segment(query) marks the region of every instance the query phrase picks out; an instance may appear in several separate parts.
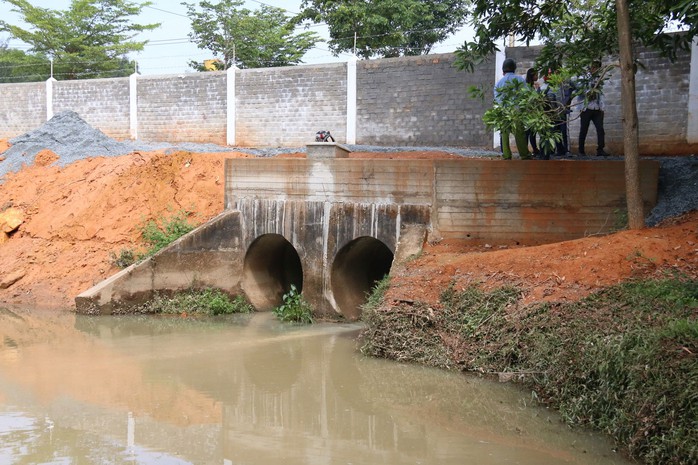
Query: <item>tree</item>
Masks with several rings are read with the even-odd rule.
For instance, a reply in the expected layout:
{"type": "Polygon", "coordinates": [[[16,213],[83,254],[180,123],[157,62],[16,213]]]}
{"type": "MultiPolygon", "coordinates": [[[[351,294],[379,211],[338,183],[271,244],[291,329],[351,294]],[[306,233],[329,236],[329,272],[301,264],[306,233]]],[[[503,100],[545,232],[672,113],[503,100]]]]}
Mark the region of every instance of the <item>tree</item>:
{"type": "Polygon", "coordinates": [[[27,82],[31,82],[44,81],[50,77],[50,61],[46,56],[28,54],[20,50],[8,48],[7,44],[4,43],[0,45],[0,83],[27,82]]]}
{"type": "MultiPolygon", "coordinates": [[[[200,10],[194,4],[182,3],[187,7],[193,31],[189,36],[200,48],[209,50],[217,57],[221,57],[225,69],[234,65],[241,68],[251,68],[285,66],[294,65],[302,62],[302,57],[322,39],[313,31],[294,34],[296,24],[286,17],[284,9],[264,5],[258,10],[253,11],[240,7],[245,3],[241,0],[223,0],[216,3],[204,0],[198,3],[200,10]]],[[[196,69],[203,70],[203,65],[193,62],[189,64],[196,69]]]]}
{"type": "Polygon", "coordinates": [[[329,47],[335,55],[344,52],[354,52],[362,58],[381,57],[411,56],[429,53],[433,45],[444,40],[465,23],[468,0],[379,0],[367,1],[345,0],[304,0],[301,6],[303,11],[294,19],[299,22],[326,23],[329,27],[330,40],[329,47]]]}
{"type": "Polygon", "coordinates": [[[21,15],[24,22],[30,25],[29,30],[0,20],[0,30],[9,32],[11,36],[24,42],[31,46],[30,52],[46,55],[54,60],[54,76],[67,79],[80,79],[102,77],[125,76],[133,72],[126,55],[130,52],[142,50],[146,42],[133,40],[138,33],[159,27],[159,24],[138,25],[131,22],[129,18],[138,15],[150,2],[137,3],[124,0],[72,0],[68,10],[62,11],[32,6],[27,0],[4,0],[14,6],[13,10],[21,15]]]}
{"type": "Polygon", "coordinates": [[[621,80],[623,114],[626,191],[629,225],[633,230],[645,227],[639,176],[639,152],[637,132],[638,121],[635,100],[634,72],[636,65],[632,48],[635,43],[655,48],[670,59],[674,59],[678,50],[687,49],[698,32],[698,3],[693,0],[680,0],[676,2],[661,0],[574,0],[563,2],[559,0],[500,0],[495,3],[485,0],[473,0],[471,21],[475,29],[475,40],[464,44],[457,52],[457,65],[463,69],[473,70],[474,65],[498,49],[496,41],[513,34],[527,42],[539,37],[544,43],[538,62],[538,66],[557,68],[563,64],[581,71],[582,67],[604,55],[620,56],[621,80]],[[669,26],[684,30],[682,34],[669,34],[669,26]]]}

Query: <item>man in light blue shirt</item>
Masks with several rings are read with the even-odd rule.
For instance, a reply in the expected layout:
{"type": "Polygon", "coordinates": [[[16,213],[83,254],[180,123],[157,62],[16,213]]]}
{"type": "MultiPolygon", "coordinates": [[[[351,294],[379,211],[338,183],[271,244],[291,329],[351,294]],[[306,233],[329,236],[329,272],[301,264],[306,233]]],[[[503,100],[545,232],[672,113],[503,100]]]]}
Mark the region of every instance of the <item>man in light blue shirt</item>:
{"type": "MultiPolygon", "coordinates": [[[[503,77],[494,85],[494,98],[496,103],[503,104],[503,95],[507,87],[512,86],[525,86],[526,84],[523,77],[515,74],[517,64],[513,59],[509,58],[504,60],[502,67],[503,77]]],[[[511,131],[507,130],[501,130],[501,137],[502,153],[504,159],[512,159],[512,154],[509,140],[510,132],[513,132],[515,139],[517,148],[521,159],[532,159],[528,149],[528,143],[524,127],[520,124],[515,124],[511,131]]]]}

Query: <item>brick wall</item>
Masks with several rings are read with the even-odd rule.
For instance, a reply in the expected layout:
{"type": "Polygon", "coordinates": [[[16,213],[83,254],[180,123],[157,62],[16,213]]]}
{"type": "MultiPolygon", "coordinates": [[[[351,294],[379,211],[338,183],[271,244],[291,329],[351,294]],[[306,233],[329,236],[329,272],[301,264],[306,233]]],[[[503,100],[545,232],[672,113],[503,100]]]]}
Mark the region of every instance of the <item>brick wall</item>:
{"type": "Polygon", "coordinates": [[[345,142],[347,103],[347,65],[343,63],[322,65],[308,65],[292,67],[239,70],[236,77],[236,144],[243,146],[301,146],[314,141],[315,133],[320,130],[330,130],[337,142],[345,142]]]}
{"type": "Polygon", "coordinates": [[[46,82],[32,83],[4,84],[0,85],[0,138],[10,138],[18,136],[41,125],[46,119],[46,82]]]}
{"type": "MultiPolygon", "coordinates": [[[[472,74],[453,68],[454,54],[357,61],[356,144],[492,147],[492,136],[482,122],[496,76],[494,60],[481,63],[472,74]],[[471,98],[467,90],[470,86],[480,87],[485,93],[485,101],[471,98]]],[[[235,71],[235,144],[239,146],[301,146],[314,141],[315,131],[329,129],[338,142],[347,142],[347,63],[335,63],[235,71]]],[[[227,143],[228,106],[227,101],[227,76],[225,72],[154,76],[142,76],[137,78],[137,137],[144,141],[227,143]]],[[[698,146],[687,143],[690,66],[690,51],[680,53],[677,62],[671,63],[646,49],[638,56],[644,65],[637,72],[637,96],[640,125],[640,149],[642,154],[696,153],[698,146]]],[[[78,112],[89,124],[118,139],[130,137],[129,78],[54,82],[53,112],[70,109],[78,112]]],[[[10,139],[42,125],[46,114],[46,83],[0,84],[0,137],[10,139]]],[[[619,74],[617,70],[605,87],[607,107],[605,122],[608,152],[620,153],[622,144],[619,74]]],[[[507,48],[507,54],[519,63],[518,72],[523,75],[540,51],[536,46],[507,48]]],[[[575,113],[570,124],[571,149],[576,152],[579,126],[575,113]]],[[[587,152],[594,153],[596,134],[592,124],[587,139],[587,152]]]]}
{"type": "Polygon", "coordinates": [[[129,78],[116,78],[112,79],[102,79],[67,81],[56,81],[53,85],[53,114],[66,110],[72,110],[79,114],[88,124],[99,129],[107,135],[113,138],[122,140],[130,138],[129,129],[129,78]]]}
{"type": "Polygon", "coordinates": [[[138,116],[138,140],[153,141],[176,142],[180,141],[199,142],[207,142],[225,145],[227,117],[226,72],[208,72],[161,76],[147,76],[139,77],[137,86],[138,116]]]}
{"type": "Polygon", "coordinates": [[[357,77],[357,141],[362,144],[393,145],[487,146],[491,143],[491,136],[484,126],[481,116],[488,106],[489,102],[471,98],[467,89],[472,85],[491,88],[494,74],[494,60],[478,65],[474,73],[459,71],[453,66],[454,54],[435,55],[362,61],[358,62],[357,77]]]}

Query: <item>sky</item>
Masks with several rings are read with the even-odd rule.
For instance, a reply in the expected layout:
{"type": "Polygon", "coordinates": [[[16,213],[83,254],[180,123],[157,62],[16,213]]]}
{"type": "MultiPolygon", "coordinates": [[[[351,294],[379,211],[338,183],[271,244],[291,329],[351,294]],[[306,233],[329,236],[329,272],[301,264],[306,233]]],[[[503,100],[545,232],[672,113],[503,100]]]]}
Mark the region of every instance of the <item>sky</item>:
{"type": "MultiPolygon", "coordinates": [[[[137,36],[137,40],[148,40],[144,50],[130,55],[138,64],[138,72],[143,75],[178,74],[196,72],[187,64],[193,60],[199,62],[215,57],[210,51],[200,49],[190,41],[188,35],[191,31],[190,21],[187,17],[187,8],[178,0],[151,0],[153,4],[144,8],[140,16],[133,18],[133,22],[141,24],[161,23],[160,27],[137,36]]],[[[315,48],[309,51],[303,59],[303,63],[316,64],[346,61],[350,57],[347,53],[334,58],[325,43],[318,43],[315,48]]],[[[290,15],[300,12],[301,0],[246,0],[245,7],[251,10],[259,9],[262,4],[282,8],[288,11],[290,15]]],[[[434,47],[431,53],[445,53],[452,52],[468,38],[468,30],[464,30],[434,47]]],[[[32,5],[57,10],[67,10],[70,5],[70,0],[29,0],[32,5]]],[[[25,26],[21,21],[19,15],[11,12],[12,5],[0,0],[0,17],[9,23],[25,26]]],[[[8,47],[27,50],[28,46],[20,41],[13,39],[8,42],[8,47]]],[[[323,25],[317,25],[310,28],[324,38],[328,37],[327,28],[323,25]]],[[[7,34],[0,33],[0,41],[8,40],[7,34]]],[[[198,0],[190,0],[186,3],[198,3],[198,0]]]]}

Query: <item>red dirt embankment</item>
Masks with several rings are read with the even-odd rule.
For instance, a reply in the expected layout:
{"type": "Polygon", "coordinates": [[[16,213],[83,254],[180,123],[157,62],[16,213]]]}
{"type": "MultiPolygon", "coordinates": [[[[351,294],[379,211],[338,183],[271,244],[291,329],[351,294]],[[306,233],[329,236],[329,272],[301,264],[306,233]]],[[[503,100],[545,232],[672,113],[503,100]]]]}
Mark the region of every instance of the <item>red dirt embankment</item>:
{"type": "MultiPolygon", "coordinates": [[[[53,165],[55,154],[45,150],[33,165],[6,177],[0,188],[0,213],[11,206],[22,211],[24,221],[0,247],[0,287],[15,282],[0,290],[0,304],[71,308],[76,295],[119,270],[111,264],[110,254],[118,254],[121,249],[140,246],[140,226],[149,220],[165,217],[180,211],[192,212],[197,225],[223,211],[223,166],[225,158],[250,156],[236,152],[216,153],[179,152],[167,155],[161,152],[136,153],[115,157],[99,157],[80,160],[62,168],[53,165]]],[[[388,298],[407,300],[422,300],[435,305],[440,292],[454,279],[459,287],[475,281],[489,287],[508,283],[523,286],[526,300],[575,300],[601,286],[615,283],[630,276],[657,273],[669,267],[698,277],[698,211],[658,227],[535,247],[508,247],[501,245],[472,248],[465,243],[453,242],[428,245],[419,258],[408,263],[394,279],[388,298]]],[[[443,153],[430,154],[410,152],[389,154],[393,157],[449,156],[443,153]]]]}

